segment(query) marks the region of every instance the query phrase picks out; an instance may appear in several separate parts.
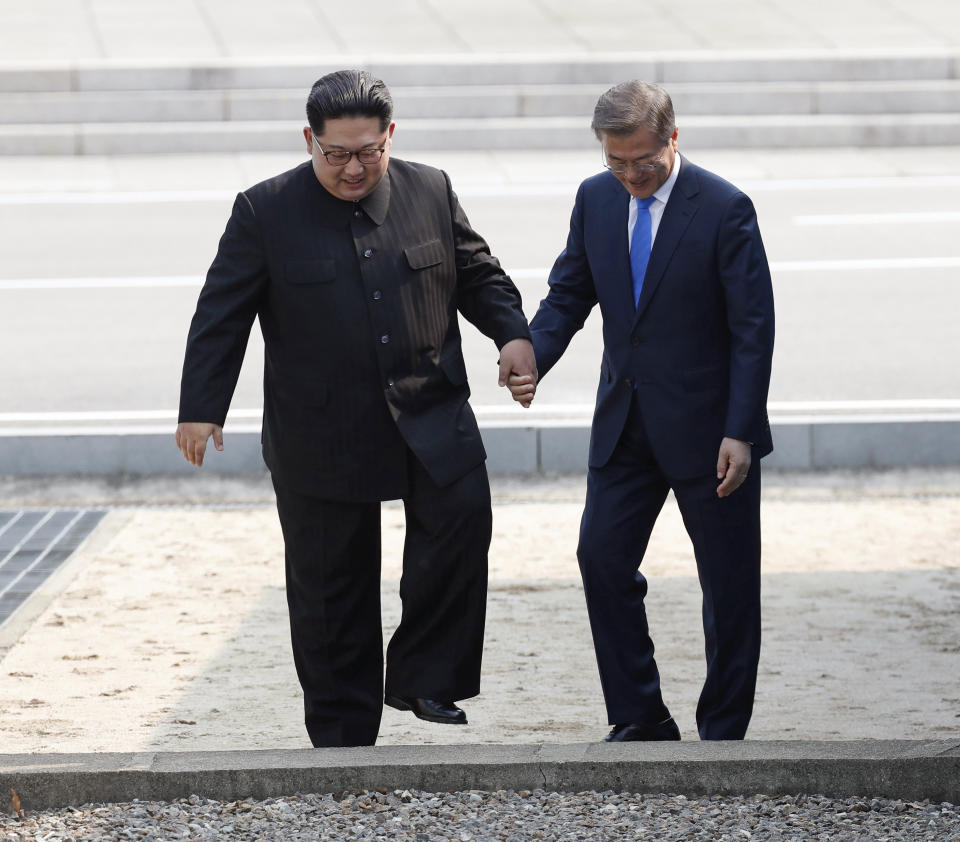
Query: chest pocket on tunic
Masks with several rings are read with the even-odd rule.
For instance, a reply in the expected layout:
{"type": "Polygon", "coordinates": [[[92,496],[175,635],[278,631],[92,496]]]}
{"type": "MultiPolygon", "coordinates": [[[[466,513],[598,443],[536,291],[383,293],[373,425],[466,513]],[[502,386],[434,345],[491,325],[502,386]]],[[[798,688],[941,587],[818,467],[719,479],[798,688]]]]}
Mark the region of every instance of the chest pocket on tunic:
{"type": "Polygon", "coordinates": [[[444,258],[444,252],[442,244],[438,238],[419,245],[404,247],[404,252],[409,268],[416,270],[425,269],[442,263],[444,258]]]}
{"type": "Polygon", "coordinates": [[[284,281],[289,284],[306,285],[329,283],[336,279],[336,260],[324,259],[301,260],[287,260],[284,265],[284,281]]]}

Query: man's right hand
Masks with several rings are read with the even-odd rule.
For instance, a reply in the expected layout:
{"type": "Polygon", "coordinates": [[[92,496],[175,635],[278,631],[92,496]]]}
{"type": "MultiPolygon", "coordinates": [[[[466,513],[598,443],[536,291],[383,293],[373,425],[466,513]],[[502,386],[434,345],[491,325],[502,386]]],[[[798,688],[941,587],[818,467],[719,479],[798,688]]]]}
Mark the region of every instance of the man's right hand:
{"type": "Polygon", "coordinates": [[[208,439],[213,436],[214,445],[218,451],[222,451],[224,447],[223,443],[222,426],[205,422],[182,422],[177,425],[176,436],[176,444],[186,460],[195,466],[202,466],[208,439]]]}

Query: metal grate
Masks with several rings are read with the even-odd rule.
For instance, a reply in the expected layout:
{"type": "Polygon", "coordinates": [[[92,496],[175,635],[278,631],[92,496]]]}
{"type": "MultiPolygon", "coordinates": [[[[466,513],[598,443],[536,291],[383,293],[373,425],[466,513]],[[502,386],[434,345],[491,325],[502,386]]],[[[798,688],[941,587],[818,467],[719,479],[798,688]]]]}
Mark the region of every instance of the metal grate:
{"type": "Polygon", "coordinates": [[[47,510],[0,510],[0,626],[4,623],[77,548],[101,520],[106,512],[99,509],[51,509],[47,510]]]}

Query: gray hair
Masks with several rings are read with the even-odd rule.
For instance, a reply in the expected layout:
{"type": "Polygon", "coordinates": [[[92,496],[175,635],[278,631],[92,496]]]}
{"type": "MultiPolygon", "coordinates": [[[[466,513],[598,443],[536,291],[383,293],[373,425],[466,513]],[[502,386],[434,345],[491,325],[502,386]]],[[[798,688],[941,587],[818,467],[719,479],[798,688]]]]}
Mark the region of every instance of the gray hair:
{"type": "Polygon", "coordinates": [[[591,127],[598,139],[602,141],[604,135],[629,135],[640,129],[649,129],[664,145],[671,137],[676,127],[673,104],[667,91],[657,84],[634,80],[615,85],[600,96],[595,108],[591,127]]]}

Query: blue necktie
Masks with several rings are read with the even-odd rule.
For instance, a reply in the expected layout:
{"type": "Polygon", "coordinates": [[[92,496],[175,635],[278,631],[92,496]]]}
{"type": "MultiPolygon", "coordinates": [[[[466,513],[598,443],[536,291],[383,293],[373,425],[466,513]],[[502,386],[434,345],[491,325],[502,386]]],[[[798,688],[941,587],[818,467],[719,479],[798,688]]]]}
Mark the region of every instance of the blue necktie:
{"type": "Polygon", "coordinates": [[[633,289],[635,306],[638,304],[650,255],[652,243],[652,225],[649,208],[656,199],[652,196],[645,199],[636,198],[638,213],[631,240],[630,259],[633,282],[633,289]]]}

